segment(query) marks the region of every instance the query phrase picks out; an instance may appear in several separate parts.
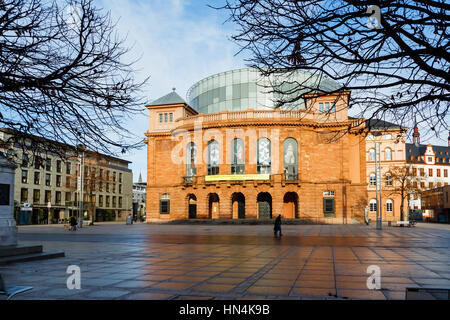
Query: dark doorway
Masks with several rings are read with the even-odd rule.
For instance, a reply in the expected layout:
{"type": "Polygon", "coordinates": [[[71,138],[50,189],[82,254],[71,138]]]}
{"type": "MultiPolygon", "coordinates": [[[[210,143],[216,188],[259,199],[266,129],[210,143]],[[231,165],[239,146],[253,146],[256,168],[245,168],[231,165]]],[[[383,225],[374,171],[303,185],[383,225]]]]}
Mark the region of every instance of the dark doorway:
{"type": "Polygon", "coordinates": [[[282,217],[286,219],[291,219],[298,218],[298,195],[294,192],[289,192],[285,194],[283,204],[283,212],[282,217]]]}
{"type": "Polygon", "coordinates": [[[258,204],[258,213],[259,219],[271,219],[272,217],[272,198],[270,194],[265,192],[264,193],[260,193],[257,198],[258,204]]]}
{"type": "Polygon", "coordinates": [[[240,219],[245,219],[245,196],[241,193],[234,193],[232,197],[233,217],[237,216],[237,218],[240,219]]]}
{"type": "Polygon", "coordinates": [[[195,195],[191,194],[188,197],[188,205],[189,215],[189,219],[196,219],[197,217],[197,199],[195,195]]]}

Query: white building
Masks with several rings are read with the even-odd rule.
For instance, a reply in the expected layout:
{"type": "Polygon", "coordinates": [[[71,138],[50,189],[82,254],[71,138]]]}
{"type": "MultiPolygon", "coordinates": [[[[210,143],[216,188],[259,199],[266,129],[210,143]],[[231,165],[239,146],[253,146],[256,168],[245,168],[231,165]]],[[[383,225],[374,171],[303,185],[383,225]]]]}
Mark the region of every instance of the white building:
{"type": "MultiPolygon", "coordinates": [[[[450,185],[450,134],[449,137],[449,145],[447,146],[426,145],[420,144],[420,135],[415,127],[414,138],[414,143],[410,144],[406,144],[406,161],[411,167],[413,177],[414,176],[421,177],[420,186],[417,186],[422,190],[427,190],[437,188],[448,185],[450,185]]],[[[410,209],[421,209],[421,200],[419,195],[410,195],[409,205],[410,209]]],[[[426,211],[422,215],[427,218],[430,212],[426,211]]]]}
{"type": "Polygon", "coordinates": [[[133,183],[133,216],[134,218],[138,218],[141,216],[145,215],[146,201],[146,187],[147,183],[146,182],[142,182],[142,177],[140,173],[138,183],[133,183]]]}

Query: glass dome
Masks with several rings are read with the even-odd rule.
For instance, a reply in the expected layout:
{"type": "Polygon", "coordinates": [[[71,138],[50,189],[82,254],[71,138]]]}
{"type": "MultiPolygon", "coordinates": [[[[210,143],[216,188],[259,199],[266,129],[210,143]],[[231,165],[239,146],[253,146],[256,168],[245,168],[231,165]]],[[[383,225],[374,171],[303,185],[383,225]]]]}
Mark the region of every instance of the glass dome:
{"type": "Polygon", "coordinates": [[[216,74],[208,77],[197,82],[188,90],[187,97],[188,104],[199,113],[213,113],[225,110],[232,111],[238,111],[250,109],[261,110],[270,110],[282,104],[280,108],[286,110],[296,110],[305,108],[303,99],[297,99],[297,101],[291,101],[301,93],[307,93],[315,91],[322,91],[329,92],[339,90],[341,86],[336,82],[330,79],[326,78],[319,79],[319,77],[308,72],[302,71],[294,71],[288,74],[272,75],[268,77],[261,74],[257,69],[249,68],[244,68],[216,74]],[[295,91],[293,94],[288,94],[290,90],[295,91]],[[280,91],[286,94],[281,94],[276,91],[280,91]]]}

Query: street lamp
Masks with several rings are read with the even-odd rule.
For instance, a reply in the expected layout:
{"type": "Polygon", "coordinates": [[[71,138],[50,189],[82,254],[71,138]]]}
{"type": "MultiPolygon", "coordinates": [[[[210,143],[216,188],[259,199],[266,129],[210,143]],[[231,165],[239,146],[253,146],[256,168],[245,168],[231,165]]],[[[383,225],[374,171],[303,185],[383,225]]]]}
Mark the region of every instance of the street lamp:
{"type": "Polygon", "coordinates": [[[78,150],[82,152],[79,155],[79,173],[78,182],[79,202],[78,204],[79,208],[79,214],[78,219],[79,223],[79,227],[82,228],[83,222],[83,212],[84,208],[83,197],[84,178],[83,180],[84,170],[84,152],[86,148],[84,145],[81,144],[77,146],[78,150]]]}
{"type": "Polygon", "coordinates": [[[382,133],[378,131],[372,133],[375,138],[375,159],[376,181],[376,196],[377,210],[376,212],[377,216],[376,227],[377,231],[382,229],[382,187],[381,180],[382,182],[381,175],[381,160],[380,143],[381,142],[377,141],[376,137],[381,137],[382,133]]]}

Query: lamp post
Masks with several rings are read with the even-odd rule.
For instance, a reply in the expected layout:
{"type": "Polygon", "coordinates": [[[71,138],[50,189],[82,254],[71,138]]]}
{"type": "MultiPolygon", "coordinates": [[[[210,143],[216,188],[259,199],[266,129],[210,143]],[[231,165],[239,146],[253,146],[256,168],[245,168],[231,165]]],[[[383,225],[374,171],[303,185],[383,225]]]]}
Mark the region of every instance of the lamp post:
{"type": "Polygon", "coordinates": [[[83,197],[84,181],[83,177],[84,173],[84,154],[85,146],[80,144],[78,148],[81,153],[79,156],[79,172],[78,183],[79,201],[78,205],[79,209],[78,211],[79,213],[78,220],[80,229],[81,227],[82,229],[83,221],[84,200],[83,197]]]}
{"type": "Polygon", "coordinates": [[[377,132],[373,132],[373,136],[375,137],[375,159],[376,181],[376,196],[377,208],[376,215],[377,213],[376,229],[381,231],[382,227],[382,200],[381,167],[381,159],[380,144],[379,140],[378,142],[376,137],[381,137],[382,133],[378,131],[377,132]]]}

